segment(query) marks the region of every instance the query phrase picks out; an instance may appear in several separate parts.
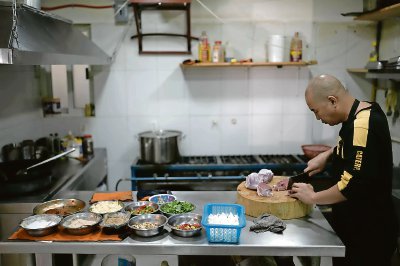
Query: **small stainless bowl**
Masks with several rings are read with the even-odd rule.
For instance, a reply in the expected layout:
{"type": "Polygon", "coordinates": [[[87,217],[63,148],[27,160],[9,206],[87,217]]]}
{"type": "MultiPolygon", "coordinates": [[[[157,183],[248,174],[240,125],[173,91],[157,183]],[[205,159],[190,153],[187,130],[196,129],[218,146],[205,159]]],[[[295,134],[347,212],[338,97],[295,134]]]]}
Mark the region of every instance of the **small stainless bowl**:
{"type": "Polygon", "coordinates": [[[160,210],[158,204],[152,202],[146,201],[138,201],[130,204],[125,207],[125,210],[133,215],[142,215],[144,214],[136,213],[134,212],[137,211],[144,206],[149,206],[154,209],[154,211],[150,213],[143,213],[146,214],[153,214],[160,210]]]}
{"type": "Polygon", "coordinates": [[[99,201],[93,204],[89,207],[89,211],[94,213],[101,214],[111,213],[121,211],[124,207],[124,205],[122,201],[112,200],[108,201],[99,201]]]}
{"type": "Polygon", "coordinates": [[[133,217],[129,220],[128,225],[135,233],[136,234],[143,237],[149,237],[154,236],[162,232],[163,228],[167,221],[167,217],[163,215],[159,214],[143,214],[145,215],[141,215],[135,216],[133,217]],[[139,229],[134,226],[136,225],[140,225],[147,222],[154,223],[155,223],[157,227],[149,229],[139,229]]]}
{"type": "Polygon", "coordinates": [[[174,201],[172,202],[166,203],[160,206],[160,208],[159,208],[162,214],[163,214],[167,217],[169,217],[177,214],[188,213],[194,211],[196,207],[193,203],[186,201],[174,201]],[[180,210],[176,212],[168,212],[164,209],[166,209],[166,206],[176,204],[178,203],[179,204],[185,203],[189,203],[191,206],[190,210],[185,211],[181,210],[180,210]]]}
{"type": "Polygon", "coordinates": [[[169,217],[167,224],[171,229],[172,233],[182,237],[191,237],[200,234],[202,228],[201,224],[202,216],[198,214],[192,213],[182,213],[184,214],[179,214],[169,217]],[[185,230],[177,228],[179,225],[183,225],[184,224],[198,224],[200,227],[196,229],[189,230],[185,230]]]}
{"type": "Polygon", "coordinates": [[[131,214],[128,212],[117,212],[115,213],[109,213],[104,215],[103,218],[102,223],[101,221],[100,225],[102,228],[104,233],[109,234],[114,234],[119,233],[127,229],[127,224],[130,218],[131,214]],[[115,223],[115,219],[118,219],[118,223],[115,223]]]}
{"type": "Polygon", "coordinates": [[[161,205],[167,203],[168,203],[177,199],[176,196],[175,196],[171,194],[158,194],[151,196],[149,199],[150,202],[153,202],[159,205],[161,205]]]}
{"type": "Polygon", "coordinates": [[[62,219],[62,217],[58,215],[52,214],[41,214],[37,215],[33,215],[23,219],[20,223],[20,227],[22,227],[29,235],[34,236],[45,236],[50,234],[56,231],[58,226],[62,219]]]}
{"type": "Polygon", "coordinates": [[[86,205],[84,201],[77,199],[55,199],[40,204],[36,206],[33,210],[34,215],[35,214],[54,214],[63,216],[67,216],[78,212],[84,209],[86,205]]]}
{"type": "Polygon", "coordinates": [[[102,220],[102,216],[99,214],[88,212],[84,212],[80,213],[77,213],[66,217],[62,220],[60,225],[62,226],[67,233],[75,235],[84,235],[90,233],[96,229],[99,224],[102,220]],[[91,224],[86,225],[76,226],[75,227],[73,223],[74,223],[79,219],[82,221],[87,221],[91,224]]]}

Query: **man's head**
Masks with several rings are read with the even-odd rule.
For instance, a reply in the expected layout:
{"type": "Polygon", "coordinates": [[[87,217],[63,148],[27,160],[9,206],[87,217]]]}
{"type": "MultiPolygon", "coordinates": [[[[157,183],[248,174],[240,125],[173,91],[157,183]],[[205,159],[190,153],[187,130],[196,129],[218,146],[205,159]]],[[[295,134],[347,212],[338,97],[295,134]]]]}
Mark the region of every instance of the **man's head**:
{"type": "Polygon", "coordinates": [[[320,120],[324,123],[333,126],[346,121],[354,99],[347,91],[338,79],[330,75],[323,74],[313,78],[309,83],[305,92],[305,97],[307,104],[311,111],[313,111],[317,120],[320,120]]]}

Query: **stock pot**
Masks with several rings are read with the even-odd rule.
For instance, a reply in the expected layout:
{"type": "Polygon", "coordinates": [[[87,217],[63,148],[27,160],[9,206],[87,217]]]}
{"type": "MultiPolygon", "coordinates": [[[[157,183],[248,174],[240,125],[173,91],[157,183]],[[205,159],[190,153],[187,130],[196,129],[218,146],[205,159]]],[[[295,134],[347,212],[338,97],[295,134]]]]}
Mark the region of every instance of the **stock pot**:
{"type": "Polygon", "coordinates": [[[149,163],[161,164],[172,163],[178,161],[180,156],[179,149],[179,142],[182,138],[182,132],[174,130],[159,130],[155,131],[148,131],[137,134],[140,142],[141,159],[149,163]]]}

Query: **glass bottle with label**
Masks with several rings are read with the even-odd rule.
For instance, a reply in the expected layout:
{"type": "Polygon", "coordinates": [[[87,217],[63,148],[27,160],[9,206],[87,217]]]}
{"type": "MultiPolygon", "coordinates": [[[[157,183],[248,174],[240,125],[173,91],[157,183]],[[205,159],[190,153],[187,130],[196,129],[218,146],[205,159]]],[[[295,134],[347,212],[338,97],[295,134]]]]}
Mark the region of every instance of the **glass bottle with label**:
{"type": "Polygon", "coordinates": [[[224,54],[223,50],[222,43],[221,41],[215,41],[213,48],[212,61],[213,63],[224,62],[224,54]]]}

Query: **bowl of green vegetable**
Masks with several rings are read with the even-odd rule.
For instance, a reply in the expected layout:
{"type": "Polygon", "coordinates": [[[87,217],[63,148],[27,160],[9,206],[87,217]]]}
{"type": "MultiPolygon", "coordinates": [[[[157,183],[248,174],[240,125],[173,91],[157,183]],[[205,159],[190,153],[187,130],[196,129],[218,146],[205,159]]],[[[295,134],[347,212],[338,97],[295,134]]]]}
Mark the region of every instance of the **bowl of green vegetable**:
{"type": "Polygon", "coordinates": [[[160,206],[160,210],[165,216],[169,217],[176,214],[187,213],[191,212],[195,209],[195,205],[193,203],[186,201],[178,201],[177,200],[167,203],[164,204],[160,206]]]}

